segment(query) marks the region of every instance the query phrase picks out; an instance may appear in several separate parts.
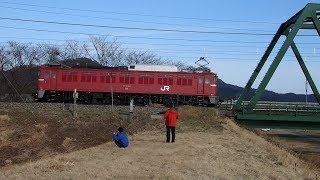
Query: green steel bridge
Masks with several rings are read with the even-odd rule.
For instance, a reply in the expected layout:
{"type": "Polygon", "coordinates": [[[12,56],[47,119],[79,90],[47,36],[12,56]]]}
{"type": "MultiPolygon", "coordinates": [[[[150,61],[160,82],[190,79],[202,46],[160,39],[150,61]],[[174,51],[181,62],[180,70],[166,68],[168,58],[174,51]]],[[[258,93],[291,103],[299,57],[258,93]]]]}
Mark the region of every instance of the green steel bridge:
{"type": "Polygon", "coordinates": [[[301,10],[281,25],[269,45],[257,66],[252,74],[239,98],[234,104],[228,105],[222,104],[220,108],[226,108],[232,111],[235,118],[238,122],[256,127],[260,126],[263,127],[278,127],[312,129],[320,129],[320,96],[317,88],[294,41],[298,31],[302,29],[307,30],[315,30],[320,37],[320,4],[309,3],[301,10]],[[265,89],[281,61],[289,48],[291,48],[308,82],[317,101],[315,104],[300,104],[268,102],[261,102],[259,101],[265,89]],[[252,88],[252,86],[264,65],[277,43],[281,36],[282,37],[286,38],[258,87],[254,95],[249,101],[244,101],[249,99],[249,92],[252,88]]]}

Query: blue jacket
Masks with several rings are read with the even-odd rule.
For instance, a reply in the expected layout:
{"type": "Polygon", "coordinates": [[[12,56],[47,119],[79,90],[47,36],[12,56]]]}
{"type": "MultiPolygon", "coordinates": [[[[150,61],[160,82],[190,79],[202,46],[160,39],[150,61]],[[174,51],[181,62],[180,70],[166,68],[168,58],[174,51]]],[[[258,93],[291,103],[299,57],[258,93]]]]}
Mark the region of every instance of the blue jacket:
{"type": "Polygon", "coordinates": [[[127,135],[123,132],[121,132],[117,134],[113,134],[113,139],[116,141],[120,141],[124,147],[127,147],[129,143],[128,140],[127,135]]]}

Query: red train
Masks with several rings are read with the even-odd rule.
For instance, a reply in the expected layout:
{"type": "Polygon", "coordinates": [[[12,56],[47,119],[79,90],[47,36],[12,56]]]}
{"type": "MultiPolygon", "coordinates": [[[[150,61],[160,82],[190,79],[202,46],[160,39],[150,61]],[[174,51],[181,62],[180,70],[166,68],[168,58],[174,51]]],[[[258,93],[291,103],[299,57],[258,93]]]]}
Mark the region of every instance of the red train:
{"type": "Polygon", "coordinates": [[[102,68],[98,69],[82,68],[65,68],[58,66],[41,66],[40,69],[38,83],[38,100],[46,102],[73,102],[73,93],[76,89],[78,93],[78,102],[87,103],[112,104],[112,98],[114,104],[129,104],[131,98],[133,98],[135,104],[144,105],[154,103],[169,105],[173,103],[184,104],[213,106],[218,103],[217,88],[217,74],[210,72],[178,72],[165,66],[148,65],[136,66],[129,66],[129,68],[114,68],[110,69],[102,68]]]}

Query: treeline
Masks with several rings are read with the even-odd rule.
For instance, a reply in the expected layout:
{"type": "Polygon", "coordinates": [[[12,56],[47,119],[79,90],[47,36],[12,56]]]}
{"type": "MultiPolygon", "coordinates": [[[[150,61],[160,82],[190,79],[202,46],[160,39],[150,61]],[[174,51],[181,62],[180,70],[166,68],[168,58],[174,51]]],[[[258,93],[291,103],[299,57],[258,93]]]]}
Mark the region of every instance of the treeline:
{"type": "Polygon", "coordinates": [[[41,43],[29,43],[14,41],[10,41],[0,44],[0,100],[21,100],[20,94],[30,94],[36,92],[37,76],[37,67],[44,64],[65,63],[70,64],[79,63],[77,62],[98,64],[104,66],[124,66],[132,64],[169,64],[176,65],[181,70],[188,70],[194,68],[191,66],[186,66],[185,63],[164,59],[150,51],[130,50],[126,48],[116,39],[105,36],[90,36],[87,41],[71,40],[67,40],[61,44],[41,43]]]}

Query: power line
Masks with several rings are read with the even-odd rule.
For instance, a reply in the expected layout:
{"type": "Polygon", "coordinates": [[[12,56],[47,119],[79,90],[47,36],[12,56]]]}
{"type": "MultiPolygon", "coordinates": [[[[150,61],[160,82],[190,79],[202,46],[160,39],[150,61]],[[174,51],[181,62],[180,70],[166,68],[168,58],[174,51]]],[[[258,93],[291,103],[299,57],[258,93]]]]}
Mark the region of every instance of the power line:
{"type": "Polygon", "coordinates": [[[5,4],[9,4],[26,6],[33,7],[39,7],[43,8],[56,9],[74,11],[86,12],[97,13],[113,14],[126,15],[132,16],[151,17],[161,18],[178,19],[193,20],[210,21],[227,21],[237,23],[243,23],[262,24],[280,24],[278,23],[263,21],[257,22],[259,21],[240,20],[226,19],[222,19],[202,18],[187,17],[171,16],[163,16],[147,14],[130,13],[118,12],[112,11],[92,10],[86,9],[70,8],[60,7],[48,6],[32,4],[20,3],[4,1],[2,2],[0,2],[0,3],[5,4]]]}
{"type": "MultiPolygon", "coordinates": [[[[207,31],[189,30],[169,29],[149,28],[132,27],[124,26],[118,26],[102,25],[92,24],[72,23],[68,22],[48,21],[38,20],[28,19],[16,18],[4,17],[0,17],[0,19],[5,20],[15,21],[28,22],[37,23],[52,24],[63,25],[74,26],[89,27],[102,28],[119,29],[132,30],[149,31],[168,32],[183,33],[187,33],[208,34],[213,34],[234,35],[243,35],[264,36],[273,36],[277,34],[269,33],[258,33],[238,32],[232,32],[212,31],[207,31]]],[[[295,35],[298,36],[317,36],[319,35],[304,34],[302,35],[295,35]]]]}
{"type": "MultiPolygon", "coordinates": [[[[149,24],[168,25],[172,25],[186,27],[198,27],[202,28],[219,29],[238,30],[251,31],[270,32],[271,34],[271,31],[248,29],[241,28],[223,27],[202,26],[196,25],[189,25],[173,23],[165,23],[153,22],[136,20],[122,19],[116,18],[112,18],[108,17],[108,20],[122,21],[125,22],[144,23],[149,24]]],[[[71,14],[67,13],[45,11],[41,10],[37,10],[21,8],[4,6],[0,6],[2,8],[17,10],[36,12],[49,14],[62,15],[70,16],[75,17],[81,17],[99,19],[106,19],[99,16],[87,16],[75,14],[71,14]]]]}
{"type": "MultiPolygon", "coordinates": [[[[38,23],[53,24],[62,25],[77,26],[86,27],[105,28],[117,29],[134,30],[150,31],[167,32],[186,33],[190,33],[209,34],[215,34],[234,35],[245,35],[264,36],[272,36],[275,34],[265,33],[257,33],[237,32],[231,32],[211,31],[205,31],[189,30],[169,29],[148,28],[133,27],[121,26],[116,26],[102,25],[92,24],[72,23],[66,22],[50,21],[36,20],[28,19],[16,18],[4,17],[0,17],[0,19],[5,20],[16,21],[29,22],[38,23]]],[[[303,35],[306,36],[315,36],[313,35],[303,35]]]]}
{"type": "Polygon", "coordinates": [[[232,43],[247,43],[249,44],[254,43],[252,44],[261,43],[268,43],[270,42],[254,41],[237,41],[219,40],[213,40],[195,39],[176,38],[169,38],[151,37],[132,36],[116,35],[97,34],[95,33],[87,33],[77,32],[65,31],[49,30],[43,29],[25,28],[18,27],[4,26],[0,26],[0,27],[4,28],[21,30],[25,30],[43,32],[55,33],[66,34],[87,35],[88,36],[109,36],[119,38],[123,38],[142,39],[163,40],[178,41],[199,42],[213,42],[232,43]]]}

